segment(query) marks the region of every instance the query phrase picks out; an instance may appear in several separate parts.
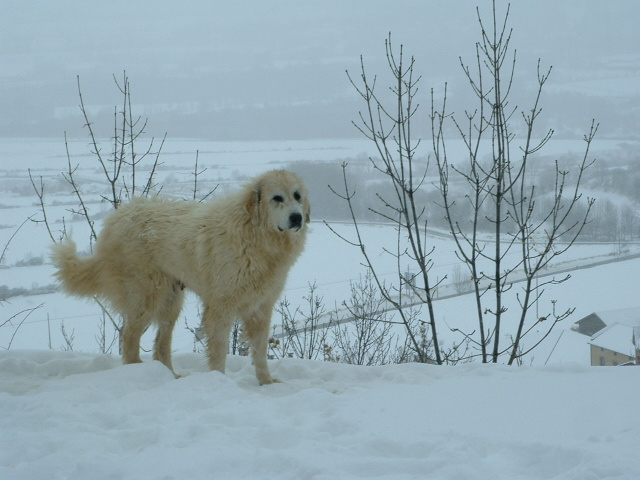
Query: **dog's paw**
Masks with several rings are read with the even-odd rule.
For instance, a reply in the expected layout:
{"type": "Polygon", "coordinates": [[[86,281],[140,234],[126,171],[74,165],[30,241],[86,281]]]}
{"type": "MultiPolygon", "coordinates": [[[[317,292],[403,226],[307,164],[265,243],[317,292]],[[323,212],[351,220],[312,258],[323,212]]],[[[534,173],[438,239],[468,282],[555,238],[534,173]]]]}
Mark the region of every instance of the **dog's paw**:
{"type": "Polygon", "coordinates": [[[280,380],[275,378],[268,378],[270,379],[261,380],[259,381],[260,385],[261,386],[279,383],[285,383],[280,380]]]}

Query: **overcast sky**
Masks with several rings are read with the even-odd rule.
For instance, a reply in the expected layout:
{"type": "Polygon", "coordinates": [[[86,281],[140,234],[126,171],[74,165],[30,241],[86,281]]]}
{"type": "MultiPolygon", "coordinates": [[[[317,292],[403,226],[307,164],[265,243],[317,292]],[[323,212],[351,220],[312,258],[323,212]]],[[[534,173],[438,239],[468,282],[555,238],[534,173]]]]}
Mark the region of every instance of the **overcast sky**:
{"type": "MultiPolygon", "coordinates": [[[[358,72],[361,54],[371,74],[384,72],[384,41],[390,31],[394,42],[416,58],[423,93],[448,81],[452,97],[466,98],[458,57],[473,62],[474,44],[480,38],[475,5],[489,22],[491,1],[377,0],[270,1],[254,0],[233,2],[205,1],[114,0],[107,2],[84,0],[33,0],[4,5],[0,20],[0,105],[4,113],[0,123],[0,136],[60,136],[64,130],[81,135],[76,79],[79,74],[85,99],[96,115],[111,115],[120,98],[112,78],[127,70],[138,114],[149,116],[151,133],[223,139],[301,138],[357,135],[350,123],[361,107],[344,71],[358,72]]],[[[538,58],[555,69],[549,85],[548,107],[554,117],[581,110],[563,121],[568,132],[583,117],[585,125],[596,116],[605,135],[638,135],[640,83],[640,1],[557,0],[512,1],[510,23],[514,30],[512,44],[518,51],[518,75],[523,93],[531,86],[538,58]]],[[[499,12],[505,12],[506,2],[498,1],[499,12]]]]}

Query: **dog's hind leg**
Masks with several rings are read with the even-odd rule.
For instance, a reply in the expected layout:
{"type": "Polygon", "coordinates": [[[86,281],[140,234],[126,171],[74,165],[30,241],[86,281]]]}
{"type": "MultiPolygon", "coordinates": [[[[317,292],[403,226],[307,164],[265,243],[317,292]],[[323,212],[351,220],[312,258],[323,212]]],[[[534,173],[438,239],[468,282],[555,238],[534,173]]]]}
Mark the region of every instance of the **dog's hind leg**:
{"type": "Polygon", "coordinates": [[[172,332],[183,305],[184,293],[182,283],[176,280],[170,287],[170,293],[168,293],[164,304],[156,314],[156,320],[158,329],[155,341],[153,359],[161,362],[165,365],[177,376],[172,365],[172,355],[171,348],[172,332]]]}
{"type": "Polygon", "coordinates": [[[137,363],[141,363],[140,354],[140,342],[142,335],[152,322],[152,317],[151,312],[143,311],[137,314],[131,315],[125,315],[125,321],[122,333],[122,360],[124,364],[137,363]]]}

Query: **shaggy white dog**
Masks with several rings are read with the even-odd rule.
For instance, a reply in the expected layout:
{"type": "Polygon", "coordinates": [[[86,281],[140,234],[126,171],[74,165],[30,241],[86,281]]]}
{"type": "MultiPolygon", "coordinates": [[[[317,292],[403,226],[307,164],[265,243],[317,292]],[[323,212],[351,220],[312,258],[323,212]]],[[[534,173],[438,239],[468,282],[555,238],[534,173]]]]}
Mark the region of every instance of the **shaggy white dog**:
{"type": "Polygon", "coordinates": [[[245,335],[250,345],[257,378],[261,385],[274,382],[267,365],[267,354],[272,310],[284,286],[289,269],[303,250],[310,211],[306,188],[299,177],[289,171],[275,170],[259,176],[237,193],[207,204],[159,199],[136,199],[121,207],[106,219],[92,256],[80,259],[72,240],[54,246],[52,258],[58,270],[57,275],[68,293],[79,296],[97,296],[106,300],[124,317],[122,340],[124,364],[140,362],[140,338],[152,321],[158,325],[153,356],[173,371],[171,356],[171,334],[183,304],[183,289],[187,288],[198,294],[204,305],[202,324],[208,340],[207,346],[210,369],[224,372],[230,331],[236,318],[243,322],[245,335]]]}

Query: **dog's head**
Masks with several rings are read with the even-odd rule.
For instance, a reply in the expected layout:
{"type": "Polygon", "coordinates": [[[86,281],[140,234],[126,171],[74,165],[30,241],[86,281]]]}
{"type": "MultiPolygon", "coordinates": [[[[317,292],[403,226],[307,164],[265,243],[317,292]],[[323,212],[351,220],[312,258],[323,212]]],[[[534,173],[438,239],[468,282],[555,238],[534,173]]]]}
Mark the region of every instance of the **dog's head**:
{"type": "Polygon", "coordinates": [[[285,233],[298,233],[305,229],[306,224],[310,222],[310,206],[306,188],[301,178],[291,172],[283,170],[272,170],[256,178],[249,187],[246,209],[255,224],[261,224],[274,231],[285,233]]]}

